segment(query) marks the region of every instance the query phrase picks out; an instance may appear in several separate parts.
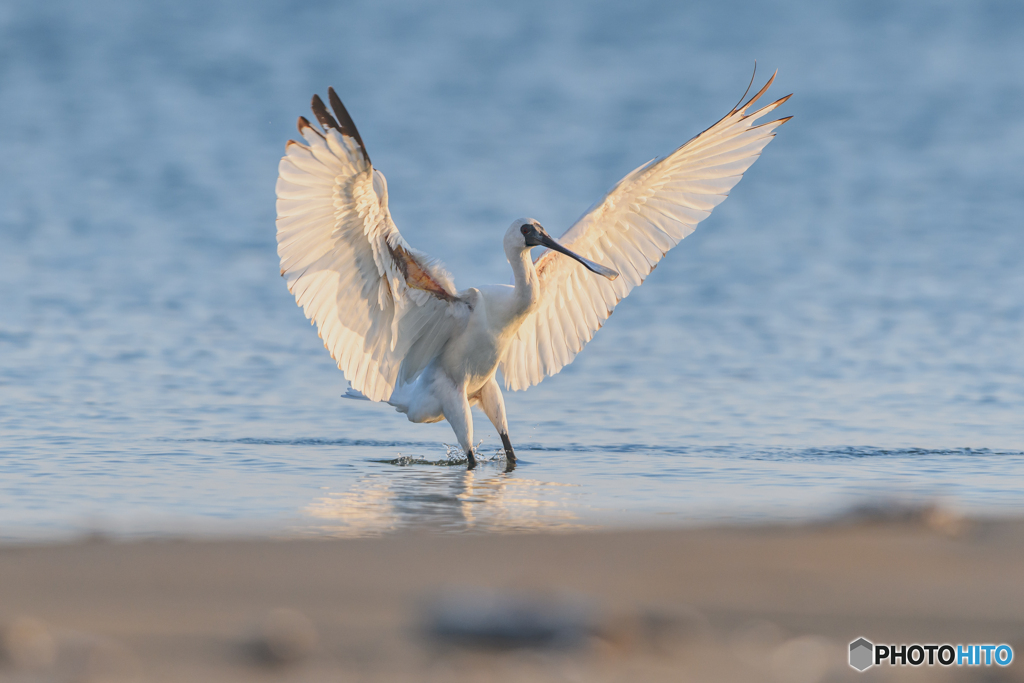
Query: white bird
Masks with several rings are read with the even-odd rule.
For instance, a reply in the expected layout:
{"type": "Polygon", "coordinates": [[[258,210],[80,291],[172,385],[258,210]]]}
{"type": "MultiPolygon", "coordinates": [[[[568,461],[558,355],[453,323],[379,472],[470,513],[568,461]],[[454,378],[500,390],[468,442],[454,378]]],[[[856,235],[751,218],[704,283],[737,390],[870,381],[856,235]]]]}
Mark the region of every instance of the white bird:
{"type": "Polygon", "coordinates": [[[755,121],[786,102],[788,95],[748,115],[747,109],[765,93],[775,76],[755,96],[666,157],[646,163],[626,176],[556,242],[534,218],[514,220],[504,237],[504,251],[514,273],[514,285],[494,285],[457,291],[443,264],[410,247],[391,220],[385,176],[374,167],[354,123],[332,88],[328,90],[334,117],[316,95],[311,108],[324,130],[320,131],[300,116],[297,127],[306,144],[290,140],[280,164],[277,185],[277,236],[282,276],[354,390],[347,395],[389,403],[413,422],[449,421],[471,468],[475,466],[471,406],[479,405],[500,434],[509,471],[516,461],[496,372],[500,367],[507,390],[523,390],[556,373],[573,360],[624,297],[645,279],[666,252],[688,235],[726,197],[788,117],[754,126],[755,121]],[[530,254],[535,245],[550,248],[534,262],[530,254]]]}

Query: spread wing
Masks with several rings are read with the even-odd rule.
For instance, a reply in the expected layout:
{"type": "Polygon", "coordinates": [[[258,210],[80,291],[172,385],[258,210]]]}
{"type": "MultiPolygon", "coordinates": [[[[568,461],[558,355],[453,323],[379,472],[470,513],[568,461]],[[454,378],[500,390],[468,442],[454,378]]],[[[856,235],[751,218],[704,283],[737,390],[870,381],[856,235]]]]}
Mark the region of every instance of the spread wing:
{"type": "Polygon", "coordinates": [[[738,105],[721,120],[665,158],[647,163],[626,176],[593,208],[579,219],[559,240],[564,246],[587,258],[617,270],[622,276],[613,281],[593,275],[573,260],[551,251],[536,260],[541,292],[540,303],[523,323],[500,363],[507,389],[522,390],[559,371],[571,361],[611,314],[616,304],[645,279],[665,254],[689,234],[724,199],[774,136],[774,131],[791,116],[755,126],[756,120],[780,106],[789,95],[747,115],[747,109],[765,93],[775,76],[745,104],[738,105]]]}
{"type": "Polygon", "coordinates": [[[440,263],[411,248],[399,233],[389,213],[386,179],[373,167],[357,129],[332,88],[328,97],[337,119],[329,113],[320,98],[314,95],[312,109],[323,129],[322,133],[302,117],[297,125],[306,145],[290,140],[279,166],[277,186],[277,237],[282,277],[309,319],[317,325],[324,344],[355,389],[374,401],[387,400],[396,386],[414,378],[438,352],[468,312],[468,305],[457,297],[451,278],[440,263]]]}

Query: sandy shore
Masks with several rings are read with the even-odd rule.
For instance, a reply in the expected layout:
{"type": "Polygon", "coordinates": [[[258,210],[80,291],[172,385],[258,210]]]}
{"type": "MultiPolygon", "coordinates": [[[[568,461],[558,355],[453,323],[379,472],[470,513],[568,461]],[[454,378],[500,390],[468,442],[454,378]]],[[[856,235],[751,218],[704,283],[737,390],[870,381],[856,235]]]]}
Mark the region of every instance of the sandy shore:
{"type": "Polygon", "coordinates": [[[848,644],[860,635],[876,643],[1008,643],[1024,658],[1024,522],[947,520],[919,517],[799,527],[727,528],[540,535],[404,535],[368,539],[110,542],[97,540],[61,545],[0,547],[0,618],[5,626],[0,681],[663,681],[1024,680],[1019,660],[1007,667],[874,667],[861,675],[847,665],[848,644]]]}

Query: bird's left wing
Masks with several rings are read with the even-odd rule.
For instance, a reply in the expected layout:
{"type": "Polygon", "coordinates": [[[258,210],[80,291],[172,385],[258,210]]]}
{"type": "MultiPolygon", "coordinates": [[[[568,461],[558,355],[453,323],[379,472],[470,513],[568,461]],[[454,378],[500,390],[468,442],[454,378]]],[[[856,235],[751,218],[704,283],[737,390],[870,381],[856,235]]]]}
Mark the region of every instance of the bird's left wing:
{"type": "Polygon", "coordinates": [[[289,141],[279,167],[277,186],[277,237],[282,276],[308,318],[318,326],[320,337],[354,388],[375,402],[388,399],[397,385],[413,379],[433,357],[468,313],[468,304],[458,297],[450,276],[439,262],[409,247],[389,216],[386,179],[373,167],[355,125],[332,88],[328,96],[335,116],[330,114],[318,96],[314,96],[312,108],[324,131],[318,130],[300,116],[298,129],[307,144],[289,141]]]}
{"type": "Polygon", "coordinates": [[[668,250],[688,235],[724,199],[774,136],[774,130],[791,117],[754,125],[756,120],[780,106],[789,95],[749,114],[746,110],[761,97],[773,81],[774,77],[746,103],[740,103],[721,120],[665,158],[644,165],[630,173],[558,240],[577,254],[618,271],[621,276],[612,281],[589,272],[573,260],[550,250],[536,261],[541,291],[540,302],[524,321],[504,355],[500,365],[507,389],[522,390],[557,372],[570,362],[611,314],[616,304],[645,279],[668,250]]]}

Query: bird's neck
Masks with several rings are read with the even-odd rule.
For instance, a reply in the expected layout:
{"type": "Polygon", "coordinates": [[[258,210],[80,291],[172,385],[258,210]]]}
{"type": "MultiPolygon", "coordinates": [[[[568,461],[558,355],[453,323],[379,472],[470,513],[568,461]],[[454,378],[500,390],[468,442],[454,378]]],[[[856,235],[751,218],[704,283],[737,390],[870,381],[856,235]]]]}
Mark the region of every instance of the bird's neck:
{"type": "Polygon", "coordinates": [[[509,259],[514,275],[514,312],[516,316],[525,316],[538,303],[540,296],[540,287],[538,274],[531,258],[530,249],[526,249],[513,256],[509,259]]]}

